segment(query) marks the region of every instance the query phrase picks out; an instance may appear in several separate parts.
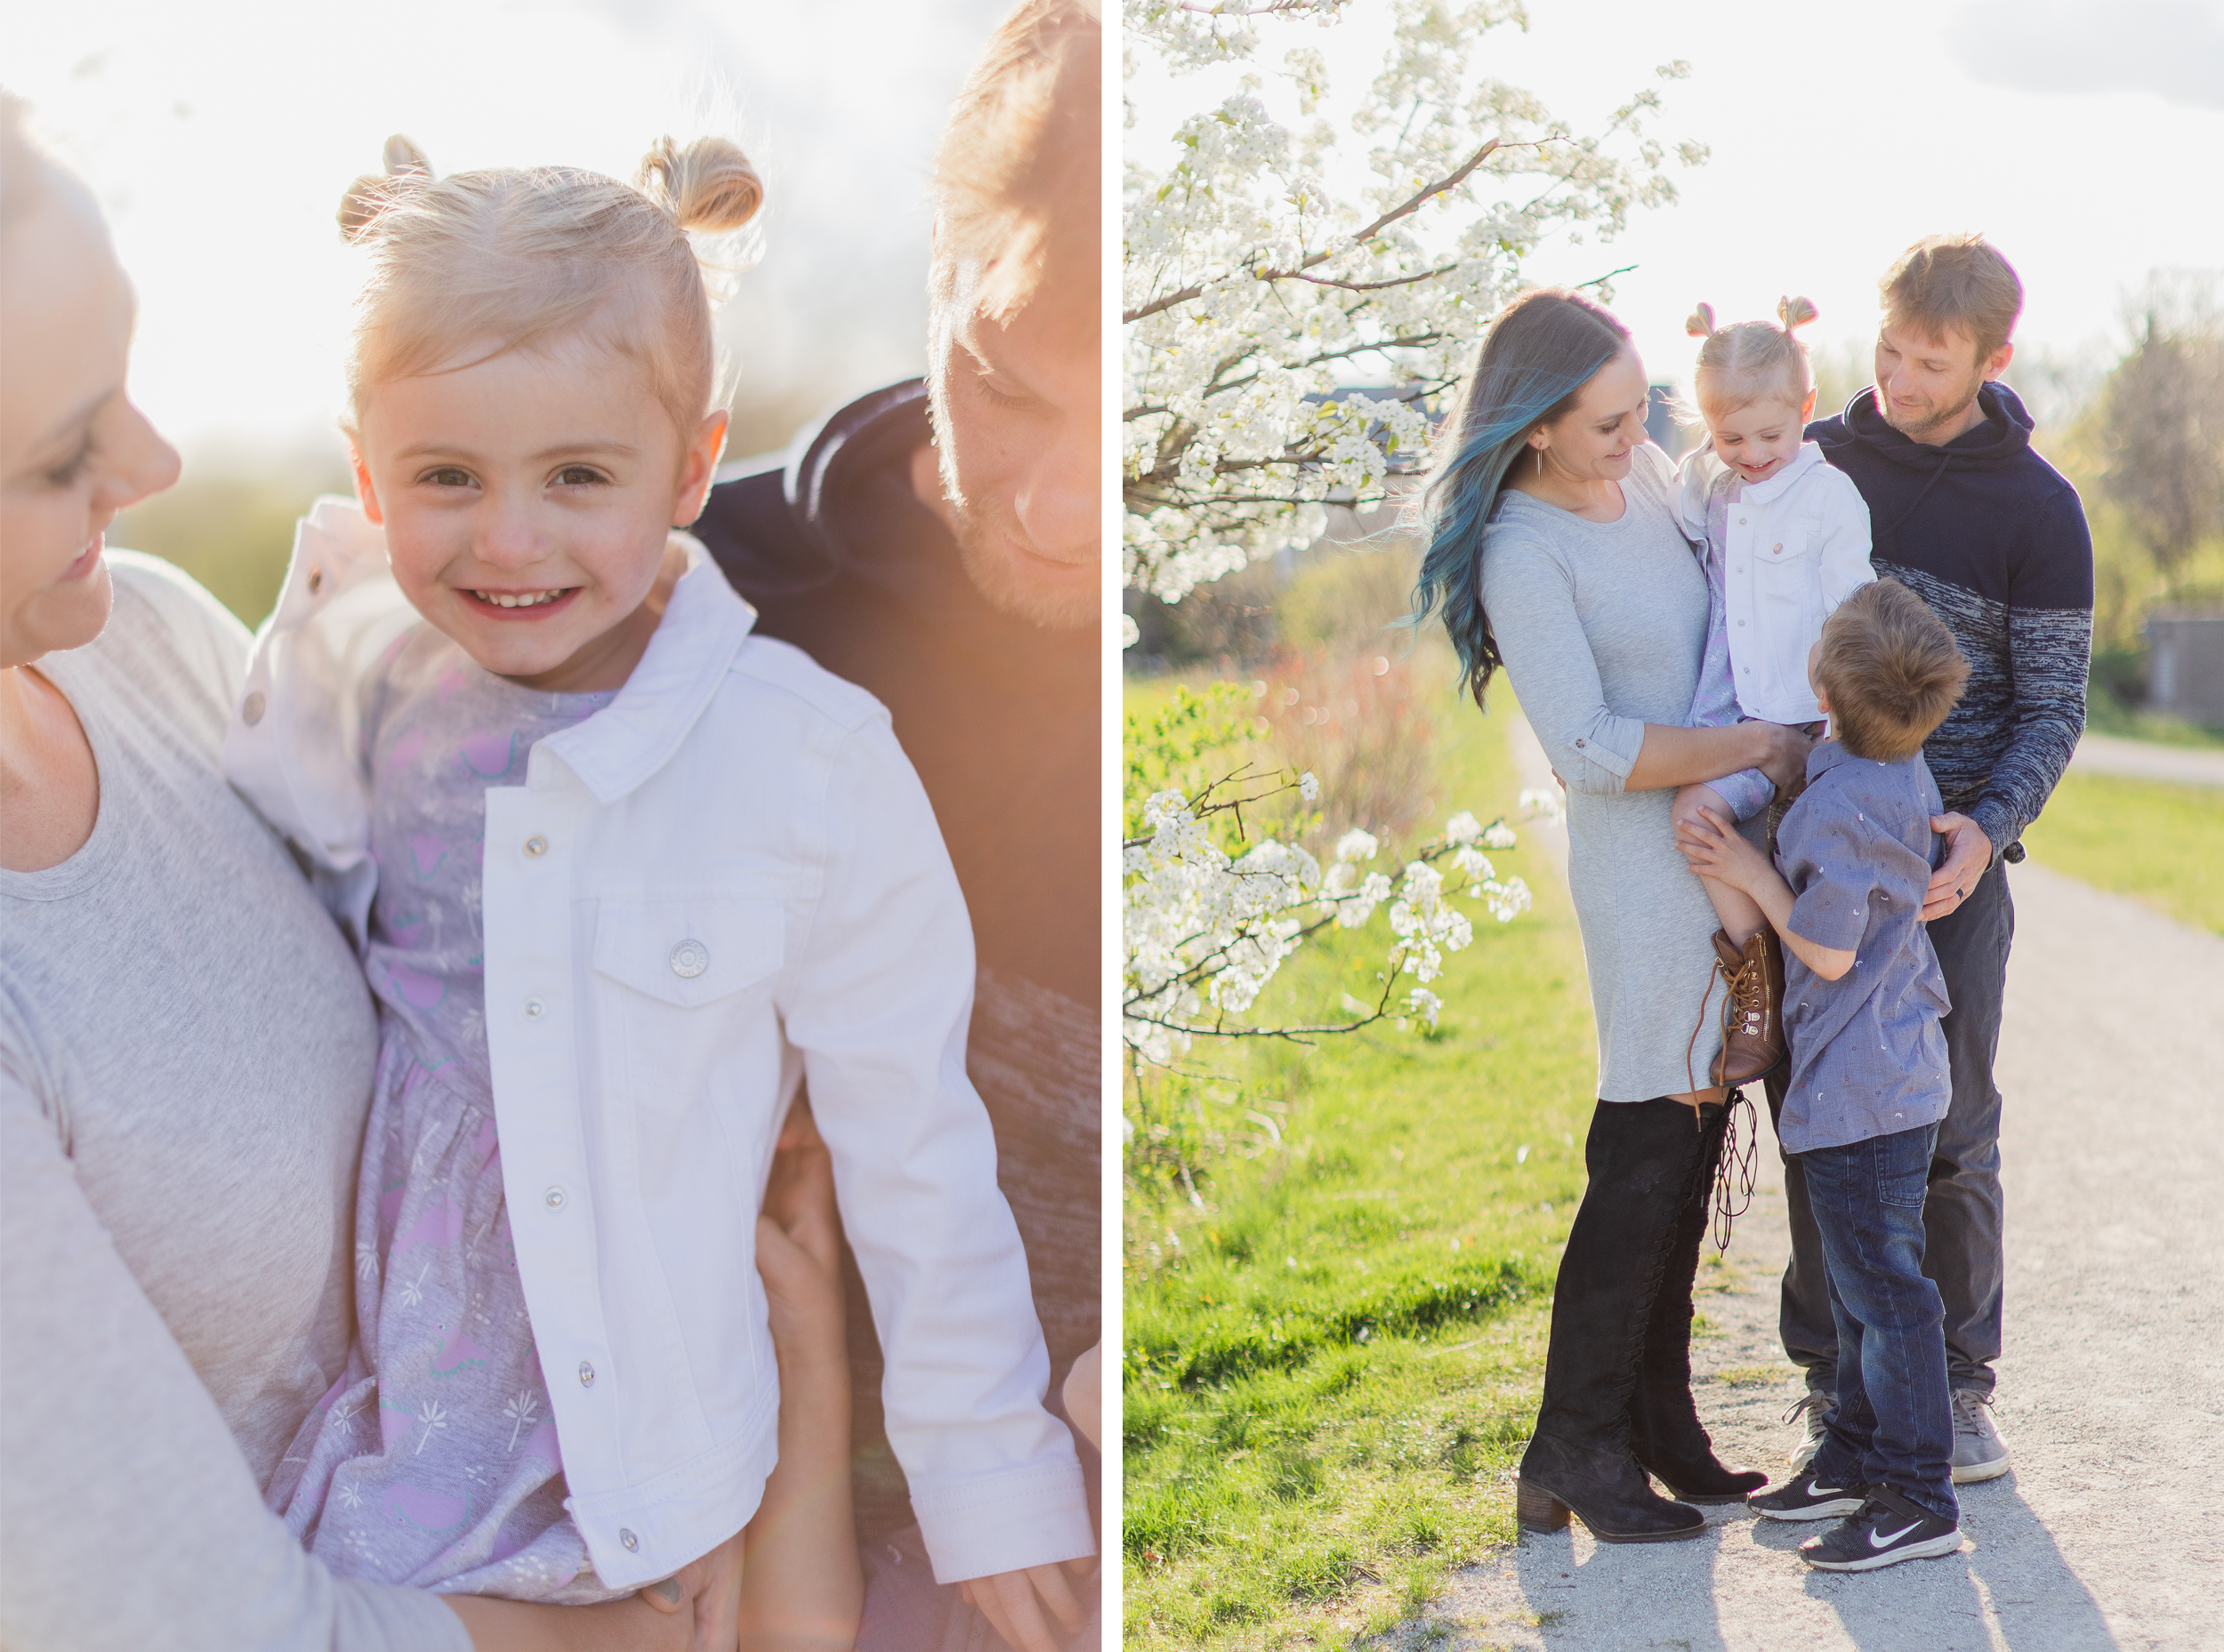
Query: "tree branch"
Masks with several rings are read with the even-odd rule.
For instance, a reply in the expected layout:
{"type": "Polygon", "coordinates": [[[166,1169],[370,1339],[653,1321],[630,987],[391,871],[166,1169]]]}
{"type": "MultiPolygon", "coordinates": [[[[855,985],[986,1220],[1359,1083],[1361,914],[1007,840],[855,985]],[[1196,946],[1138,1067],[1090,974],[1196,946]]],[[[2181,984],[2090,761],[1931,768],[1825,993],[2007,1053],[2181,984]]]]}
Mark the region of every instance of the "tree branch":
{"type": "MultiPolygon", "coordinates": [[[[1292,269],[1253,272],[1256,279],[1263,283],[1297,277],[1350,247],[1365,245],[1388,225],[1412,214],[1430,199],[1460,186],[1502,143],[1495,138],[1488,141],[1460,167],[1443,179],[1425,186],[1407,200],[1392,208],[1346,241],[1343,246],[1324,250],[1307,256],[1292,269]]],[[[1199,282],[1124,313],[1124,323],[1132,323],[1203,295],[1206,285],[1199,282]]]]}

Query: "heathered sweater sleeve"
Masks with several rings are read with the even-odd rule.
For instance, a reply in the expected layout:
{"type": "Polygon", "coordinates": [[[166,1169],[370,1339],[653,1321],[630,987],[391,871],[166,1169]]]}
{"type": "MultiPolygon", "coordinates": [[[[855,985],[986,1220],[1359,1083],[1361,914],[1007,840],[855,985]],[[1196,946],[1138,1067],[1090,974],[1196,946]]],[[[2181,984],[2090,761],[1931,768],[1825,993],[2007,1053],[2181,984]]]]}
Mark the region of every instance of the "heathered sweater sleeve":
{"type": "Polygon", "coordinates": [[[2010,590],[2007,641],[2013,696],[2011,731],[1982,792],[1968,811],[1987,834],[1997,858],[2036,818],[2065,770],[2083,729],[2092,629],[2092,552],[2089,527],[2075,491],[2066,486],[2039,511],[2010,590]]]}
{"type": "Polygon", "coordinates": [[[1601,677],[1576,607],[1572,572],[1542,536],[1520,524],[1501,523],[1487,529],[1481,576],[1483,604],[1516,694],[1555,771],[1571,791],[1594,794],[1619,794],[1644,745],[1645,721],[1614,713],[1607,705],[1601,677]]]}
{"type": "Polygon", "coordinates": [[[263,1500],[216,1406],[88,1205],[55,1130],[36,1099],[14,1040],[0,1040],[0,1549],[6,1572],[0,1595],[0,1644],[15,1652],[471,1652],[462,1622],[432,1593],[340,1580],[302,1551],[263,1500]]]}

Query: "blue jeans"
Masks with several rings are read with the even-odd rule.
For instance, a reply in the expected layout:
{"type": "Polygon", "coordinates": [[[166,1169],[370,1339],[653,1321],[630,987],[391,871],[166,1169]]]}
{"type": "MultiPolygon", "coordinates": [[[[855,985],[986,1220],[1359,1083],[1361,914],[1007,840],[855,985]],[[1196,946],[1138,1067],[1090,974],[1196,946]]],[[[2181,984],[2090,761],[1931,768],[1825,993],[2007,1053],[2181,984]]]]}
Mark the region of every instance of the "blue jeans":
{"type": "MultiPolygon", "coordinates": [[[[1992,1075],[2004,1001],[2005,970],[2015,924],[2004,864],[1986,871],[1962,907],[1927,926],[1954,1007],[1943,1019],[1954,1096],[1934,1146],[1923,1221],[1927,1237],[1925,1268],[1940,1287],[1946,1314],[1944,1331],[1953,1388],[1992,1394],[2002,1339],[2003,1266],[2000,1134],[2002,1099],[1992,1075]]],[[[1809,1387],[1827,1390],[1837,1353],[1819,1247],[1814,1235],[1801,1156],[1784,1155],[1793,1253],[1783,1281],[1780,1326],[1786,1355],[1806,1370],[1809,1387]]],[[[1763,1084],[1774,1117],[1782,1109],[1782,1067],[1763,1084]]]]}
{"type": "Polygon", "coordinates": [[[1925,1192],[1938,1127],[1935,1124],[1798,1155],[1819,1240],[1836,1335],[1835,1406],[1826,1418],[1827,1436],[1813,1461],[1812,1472],[1825,1485],[1885,1484],[1944,1519],[1959,1519],[1950,1474],[1953,1428],[1940,1290],[1923,1272],[1925,1192]]]}

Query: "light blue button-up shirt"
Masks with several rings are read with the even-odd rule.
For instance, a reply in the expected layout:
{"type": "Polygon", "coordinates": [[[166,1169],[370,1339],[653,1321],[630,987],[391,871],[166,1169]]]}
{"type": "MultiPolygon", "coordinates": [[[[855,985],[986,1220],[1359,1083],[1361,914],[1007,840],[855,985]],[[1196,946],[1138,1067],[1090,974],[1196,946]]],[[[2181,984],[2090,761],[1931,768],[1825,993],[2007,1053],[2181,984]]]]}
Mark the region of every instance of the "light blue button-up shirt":
{"type": "Polygon", "coordinates": [[[1777,864],[1795,896],[1790,930],[1819,947],[1856,952],[1855,965],[1835,982],[1823,979],[1787,950],[1784,1011],[1792,1064],[1777,1132],[1785,1149],[1795,1153],[1843,1145],[1931,1124],[1946,1116],[1952,1092],[1940,1020],[1951,1004],[1921,913],[1933,865],[1930,817],[1942,811],[1940,796],[1920,753],[1897,764],[1859,758],[1833,738],[1809,753],[1808,790],[1788,810],[1778,827],[1777,864]]]}

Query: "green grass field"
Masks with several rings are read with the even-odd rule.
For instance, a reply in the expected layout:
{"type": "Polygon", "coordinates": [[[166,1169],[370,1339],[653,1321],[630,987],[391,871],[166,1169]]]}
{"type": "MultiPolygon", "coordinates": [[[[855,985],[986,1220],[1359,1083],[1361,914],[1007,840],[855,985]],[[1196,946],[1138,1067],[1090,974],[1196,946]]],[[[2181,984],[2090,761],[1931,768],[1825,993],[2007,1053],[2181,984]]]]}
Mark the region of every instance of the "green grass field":
{"type": "MultiPolygon", "coordinates": [[[[1449,960],[1437,1033],[1374,1028],[1301,1050],[1268,1040],[1194,1052],[1228,1080],[1159,1088],[1140,1116],[1132,1092],[1126,1106],[1142,1140],[1200,1151],[1197,1196],[1130,1151],[1124,1394],[1126,1645],[1131,1648],[1342,1645],[1410,1616],[1454,1566],[1514,1535],[1508,1471],[1534,1418],[1551,1283],[1583,1178],[1580,1148],[1593,1103],[1594,1039],[1575,920],[1549,862],[1526,844],[1492,856],[1501,875],[1524,874],[1536,907],[1507,927],[1478,916],[1476,944],[1449,960]]],[[[1486,720],[1446,694],[1438,708],[1434,824],[1460,807],[1512,818],[1519,788],[1499,716],[1486,720]]],[[[1277,978],[1253,1019],[1309,1015],[1369,991],[1386,932],[1381,914],[1356,939],[1313,943],[1277,978]]]]}
{"type": "Polygon", "coordinates": [[[2224,789],[2071,772],[2066,775],[2037,821],[2024,835],[2032,859],[2100,888],[2129,895],[2184,923],[2224,934],[2224,789]]]}

